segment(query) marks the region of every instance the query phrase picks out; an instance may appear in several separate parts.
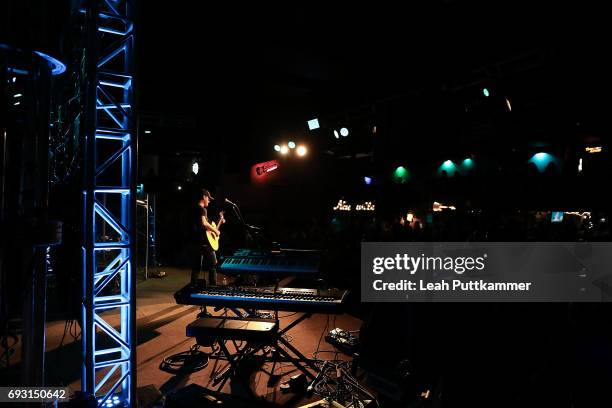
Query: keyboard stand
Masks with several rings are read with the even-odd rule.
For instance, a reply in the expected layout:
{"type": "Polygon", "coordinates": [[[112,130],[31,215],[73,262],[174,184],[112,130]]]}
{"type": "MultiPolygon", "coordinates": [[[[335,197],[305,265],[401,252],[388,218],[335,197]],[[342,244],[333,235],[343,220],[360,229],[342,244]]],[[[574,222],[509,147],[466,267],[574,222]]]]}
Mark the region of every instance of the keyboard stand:
{"type": "Polygon", "coordinates": [[[311,317],[313,313],[304,313],[282,330],[278,330],[279,324],[278,316],[274,319],[265,319],[238,317],[225,317],[221,316],[205,317],[198,319],[187,326],[187,336],[199,338],[216,338],[220,348],[218,354],[209,357],[228,360],[228,364],[212,377],[214,386],[218,384],[217,391],[221,390],[226,383],[237,371],[240,361],[254,355],[268,347],[272,347],[272,370],[268,375],[273,376],[277,362],[289,362],[309,378],[314,380],[315,376],[307,369],[309,368],[317,372],[318,368],[314,362],[306,357],[283,337],[290,330],[305,320],[311,317]],[[225,345],[227,340],[233,341],[236,351],[232,354],[225,345]],[[245,346],[237,347],[236,340],[246,341],[245,346]],[[289,352],[290,350],[294,355],[293,357],[289,352]]]}

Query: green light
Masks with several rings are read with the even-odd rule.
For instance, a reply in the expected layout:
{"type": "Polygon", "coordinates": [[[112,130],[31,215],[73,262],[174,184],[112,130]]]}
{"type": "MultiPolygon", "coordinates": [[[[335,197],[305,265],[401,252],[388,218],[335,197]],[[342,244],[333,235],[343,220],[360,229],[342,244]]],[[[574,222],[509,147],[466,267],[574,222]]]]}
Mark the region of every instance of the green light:
{"type": "Polygon", "coordinates": [[[450,160],[446,160],[442,165],[442,168],[446,170],[449,169],[451,169],[455,167],[454,163],[450,160]]]}
{"type": "Polygon", "coordinates": [[[446,161],[442,163],[438,170],[439,174],[441,174],[444,170],[450,178],[451,177],[457,172],[457,168],[454,162],[450,160],[446,160],[446,161]]]}
{"type": "Polygon", "coordinates": [[[467,158],[462,162],[462,166],[467,169],[471,169],[474,165],[474,163],[472,159],[471,158],[467,158]]]}
{"type": "Polygon", "coordinates": [[[482,91],[485,97],[489,97],[490,95],[489,90],[487,88],[483,88],[483,90],[482,91]]]}
{"type": "Polygon", "coordinates": [[[398,166],[395,170],[393,174],[395,181],[399,183],[405,183],[407,182],[409,178],[409,174],[407,169],[406,168],[402,166],[398,166]]]}

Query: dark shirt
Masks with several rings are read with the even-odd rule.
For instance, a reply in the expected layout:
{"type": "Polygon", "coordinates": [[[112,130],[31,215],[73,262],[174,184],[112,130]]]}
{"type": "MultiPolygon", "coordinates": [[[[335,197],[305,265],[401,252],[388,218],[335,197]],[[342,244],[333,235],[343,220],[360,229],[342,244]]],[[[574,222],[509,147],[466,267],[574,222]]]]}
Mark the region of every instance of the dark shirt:
{"type": "Polygon", "coordinates": [[[199,205],[196,205],[194,210],[193,231],[194,232],[193,237],[195,242],[201,244],[209,243],[206,236],[206,231],[202,223],[202,216],[207,217],[207,210],[199,205]]]}

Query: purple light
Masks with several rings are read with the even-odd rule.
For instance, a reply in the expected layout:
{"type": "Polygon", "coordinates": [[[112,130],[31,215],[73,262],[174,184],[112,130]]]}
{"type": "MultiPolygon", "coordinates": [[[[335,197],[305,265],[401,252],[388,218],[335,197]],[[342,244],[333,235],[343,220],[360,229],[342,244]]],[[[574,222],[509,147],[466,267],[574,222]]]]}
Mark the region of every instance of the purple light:
{"type": "Polygon", "coordinates": [[[370,185],[372,182],[372,178],[367,176],[364,176],[364,181],[366,185],[370,185]]]}

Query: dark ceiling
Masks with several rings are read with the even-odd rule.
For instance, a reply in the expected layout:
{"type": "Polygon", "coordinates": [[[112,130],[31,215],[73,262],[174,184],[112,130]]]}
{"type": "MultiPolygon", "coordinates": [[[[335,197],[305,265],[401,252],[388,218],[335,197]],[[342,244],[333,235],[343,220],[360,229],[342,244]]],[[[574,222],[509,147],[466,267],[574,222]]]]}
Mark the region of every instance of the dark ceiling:
{"type": "Polygon", "coordinates": [[[270,142],[280,135],[303,127],[306,119],[327,114],[339,114],[389,98],[437,98],[463,107],[466,87],[497,81],[518,92],[526,105],[548,100],[550,110],[562,105],[584,110],[598,93],[591,90],[608,84],[609,60],[601,51],[606,38],[592,18],[597,12],[584,10],[588,18],[581,19],[581,10],[555,8],[555,16],[547,8],[513,2],[433,1],[417,7],[414,3],[385,5],[356,3],[317,5],[310,3],[258,4],[214,6],[202,2],[200,7],[174,6],[159,2],[140,1],[138,33],[141,104],[142,110],[183,114],[197,118],[198,129],[251,143],[243,146],[252,150],[254,140],[270,142]]]}

